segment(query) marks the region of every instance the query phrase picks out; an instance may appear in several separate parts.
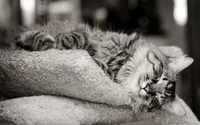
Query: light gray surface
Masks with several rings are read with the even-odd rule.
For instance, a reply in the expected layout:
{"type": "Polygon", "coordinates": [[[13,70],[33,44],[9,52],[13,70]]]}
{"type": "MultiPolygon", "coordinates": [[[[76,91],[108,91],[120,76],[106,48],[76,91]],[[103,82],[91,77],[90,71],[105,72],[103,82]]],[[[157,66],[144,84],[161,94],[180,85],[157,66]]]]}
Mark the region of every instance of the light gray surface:
{"type": "MultiPolygon", "coordinates": [[[[64,51],[60,51],[50,50],[52,51],[40,52],[39,56],[36,52],[20,52],[4,52],[6,53],[1,52],[1,57],[5,57],[7,54],[7,59],[3,58],[4,62],[1,61],[1,72],[2,70],[1,79],[6,77],[7,81],[4,78],[3,85],[1,81],[1,89],[8,93],[3,93],[13,97],[16,93],[20,96],[33,93],[33,95],[45,93],[46,94],[63,94],[67,95],[68,90],[77,97],[95,101],[96,98],[97,102],[100,100],[112,104],[128,104],[125,98],[129,98],[124,89],[112,82],[107,82],[107,77],[99,75],[97,79],[98,72],[104,74],[102,70],[94,70],[97,65],[92,61],[92,65],[88,67],[88,61],[80,63],[80,58],[76,56],[69,57],[64,51]],[[61,85],[62,79],[66,79],[67,81],[72,80],[74,84],[66,83],[61,85]],[[77,89],[71,92],[70,88],[77,89]],[[92,93],[92,96],[85,96],[88,94],[92,93]],[[20,83],[20,79],[25,80],[20,83]],[[62,70],[61,76],[58,76],[62,70]],[[83,73],[88,75],[79,75],[83,73]],[[39,81],[40,79],[42,77],[43,81],[39,81]],[[77,78],[83,79],[77,81],[77,78]],[[54,78],[57,80],[52,82],[54,78]],[[82,87],[86,87],[82,91],[82,87]],[[70,70],[69,72],[70,67],[74,67],[70,70]],[[69,76],[65,75],[69,73],[69,76]],[[115,99],[119,98],[119,100],[115,99]]],[[[186,116],[178,116],[162,111],[162,110],[155,113],[145,113],[134,116],[132,110],[128,107],[117,107],[113,105],[103,105],[91,103],[65,98],[49,96],[30,96],[32,97],[21,98],[5,101],[0,103],[0,114],[4,120],[9,120],[21,125],[21,124],[32,125],[31,123],[38,123],[39,125],[43,125],[51,123],[57,123],[57,125],[64,124],[70,120],[69,124],[74,125],[77,123],[88,124],[97,122],[106,123],[136,121],[140,121],[154,117],[154,121],[163,125],[172,123],[175,124],[182,124],[197,123],[196,117],[181,99],[180,102],[186,110],[186,116]]],[[[88,55],[82,55],[83,51],[73,51],[74,53],[78,52],[81,56],[82,60],[87,60],[88,55]]]]}
{"type": "Polygon", "coordinates": [[[44,94],[70,97],[97,102],[110,104],[121,105],[127,105],[131,103],[131,98],[126,90],[120,85],[112,82],[104,73],[99,66],[97,66],[86,51],[78,50],[69,51],[51,50],[47,50],[49,51],[39,52],[15,51],[0,51],[0,78],[1,76],[0,83],[5,83],[0,85],[0,89],[1,93],[10,98],[44,94]]]}

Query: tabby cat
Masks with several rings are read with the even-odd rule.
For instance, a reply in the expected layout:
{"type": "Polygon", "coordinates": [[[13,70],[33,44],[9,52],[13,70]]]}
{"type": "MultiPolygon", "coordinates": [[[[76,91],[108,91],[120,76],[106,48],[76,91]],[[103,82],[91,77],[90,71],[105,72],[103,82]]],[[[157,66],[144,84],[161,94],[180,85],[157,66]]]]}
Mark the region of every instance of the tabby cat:
{"type": "Polygon", "coordinates": [[[83,49],[87,51],[95,61],[113,81],[122,85],[129,91],[133,98],[133,107],[141,111],[142,110],[151,111],[160,108],[164,109],[177,114],[184,114],[184,110],[177,100],[176,97],[175,90],[177,79],[178,73],[190,65],[193,61],[193,59],[184,55],[180,48],[172,46],[170,47],[159,47],[150,43],[146,43],[144,38],[136,33],[129,35],[124,33],[120,33],[108,31],[102,31],[96,28],[90,28],[89,26],[81,24],[76,26],[72,28],[68,25],[70,27],[63,25],[64,29],[59,32],[59,25],[52,25],[50,22],[44,30],[31,30],[23,32],[16,38],[17,42],[17,46],[29,51],[42,51],[50,49],[68,50],[71,49],[83,49]],[[58,30],[56,34],[50,35],[52,29],[54,30],[58,30]]]}

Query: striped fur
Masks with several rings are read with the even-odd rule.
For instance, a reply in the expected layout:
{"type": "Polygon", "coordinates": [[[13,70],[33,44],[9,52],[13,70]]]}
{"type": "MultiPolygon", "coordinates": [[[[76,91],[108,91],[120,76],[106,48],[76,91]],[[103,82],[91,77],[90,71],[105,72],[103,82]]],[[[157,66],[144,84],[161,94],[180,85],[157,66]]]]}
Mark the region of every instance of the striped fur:
{"type": "MultiPolygon", "coordinates": [[[[104,71],[112,80],[126,87],[129,92],[133,94],[133,100],[137,102],[133,107],[137,107],[142,110],[147,108],[148,112],[159,108],[166,103],[173,102],[175,99],[175,90],[176,78],[177,74],[174,69],[169,66],[173,61],[168,59],[170,54],[165,55],[166,51],[163,51],[153,44],[147,43],[145,41],[141,36],[135,33],[128,35],[124,33],[119,33],[108,31],[102,31],[96,28],[93,29],[86,25],[81,24],[74,27],[70,28],[65,27],[65,22],[62,26],[66,28],[66,30],[60,30],[60,25],[56,25],[52,24],[47,24],[46,28],[53,26],[48,32],[48,28],[38,31],[32,30],[24,32],[20,34],[18,39],[17,45],[24,49],[31,51],[40,51],[50,49],[52,48],[61,50],[66,49],[83,49],[87,51],[91,55],[94,60],[104,71]],[[52,36],[47,34],[53,29],[59,29],[60,32],[56,31],[52,36]]],[[[181,53],[177,56],[183,56],[183,53],[181,53]]],[[[182,67],[183,70],[186,67],[182,67]]]]}
{"type": "Polygon", "coordinates": [[[30,51],[39,51],[37,50],[43,51],[48,49],[55,48],[56,44],[55,39],[51,36],[45,33],[34,30],[35,31],[28,31],[21,34],[20,36],[16,37],[17,42],[16,44],[17,46],[30,51]]]}

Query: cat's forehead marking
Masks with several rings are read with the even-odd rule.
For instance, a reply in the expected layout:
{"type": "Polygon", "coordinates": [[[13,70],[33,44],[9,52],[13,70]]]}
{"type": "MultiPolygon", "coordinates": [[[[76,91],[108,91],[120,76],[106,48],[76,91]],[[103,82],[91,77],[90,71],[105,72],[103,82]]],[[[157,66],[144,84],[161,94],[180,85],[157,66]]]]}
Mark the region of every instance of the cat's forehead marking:
{"type": "MultiPolygon", "coordinates": [[[[167,58],[168,57],[159,50],[154,48],[156,48],[157,47],[153,47],[149,50],[148,54],[150,53],[155,55],[150,55],[154,57],[155,58],[150,58],[154,60],[154,65],[153,63],[154,67],[156,65],[161,65],[156,67],[160,67],[156,69],[153,70],[160,70],[158,69],[162,68],[162,76],[165,76],[162,78],[165,78],[170,81],[172,82],[176,82],[177,80],[177,76],[175,72],[173,70],[169,65],[171,61],[167,58]]],[[[149,59],[148,56],[147,54],[147,59],[149,59]]],[[[151,64],[151,61],[147,61],[150,62],[151,64]]]]}
{"type": "Polygon", "coordinates": [[[151,50],[162,62],[162,63],[166,65],[168,62],[169,64],[169,61],[166,55],[161,52],[156,46],[155,49],[151,50]]]}

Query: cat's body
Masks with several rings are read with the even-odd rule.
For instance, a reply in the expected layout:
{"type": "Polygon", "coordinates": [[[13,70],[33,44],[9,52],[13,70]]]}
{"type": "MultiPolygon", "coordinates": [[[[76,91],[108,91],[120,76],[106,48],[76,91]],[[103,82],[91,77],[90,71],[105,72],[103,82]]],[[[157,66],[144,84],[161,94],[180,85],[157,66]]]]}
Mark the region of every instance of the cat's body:
{"type": "Polygon", "coordinates": [[[97,63],[101,66],[105,73],[107,73],[114,80],[119,70],[129,56],[135,51],[133,45],[136,41],[144,41],[141,37],[135,33],[130,36],[124,33],[120,33],[109,31],[102,31],[97,28],[92,28],[87,25],[83,24],[76,24],[68,25],[72,23],[66,22],[61,23],[55,22],[42,27],[36,26],[24,32],[20,33],[21,35],[17,37],[17,45],[26,50],[33,51],[41,51],[53,48],[61,50],[76,49],[83,49],[89,52],[89,53],[97,63]],[[53,29],[60,32],[51,31],[53,29]],[[63,25],[61,29],[61,24],[63,25]],[[49,31],[46,29],[51,29],[49,31]],[[44,44],[38,44],[43,43],[44,44]]]}
{"type": "Polygon", "coordinates": [[[37,26],[27,29],[23,32],[21,32],[17,38],[17,45],[22,48],[26,50],[33,51],[41,51],[49,49],[57,49],[61,50],[76,49],[83,49],[87,51],[95,61],[104,71],[114,81],[126,87],[127,90],[131,93],[133,100],[132,106],[136,109],[136,112],[146,109],[150,111],[154,109],[163,108],[168,110],[177,114],[185,111],[182,111],[181,106],[176,106],[179,104],[176,100],[175,89],[175,85],[177,80],[176,77],[179,72],[191,64],[194,61],[190,58],[185,56],[179,48],[175,47],[158,47],[150,43],[146,43],[144,39],[135,33],[128,35],[124,33],[120,33],[108,31],[102,31],[96,28],[90,28],[89,26],[81,24],[79,25],[72,24],[68,22],[53,22],[41,27],[42,26],[37,26]]]}

